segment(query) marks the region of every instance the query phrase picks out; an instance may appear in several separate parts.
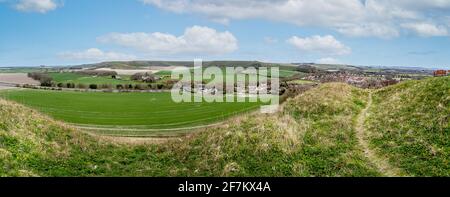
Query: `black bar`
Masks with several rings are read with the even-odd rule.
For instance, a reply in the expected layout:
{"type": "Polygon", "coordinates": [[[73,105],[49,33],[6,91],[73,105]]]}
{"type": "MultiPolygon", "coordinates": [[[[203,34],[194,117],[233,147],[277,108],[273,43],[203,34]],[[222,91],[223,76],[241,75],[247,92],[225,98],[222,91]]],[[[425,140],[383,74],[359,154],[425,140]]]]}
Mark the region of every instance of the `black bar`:
{"type": "Polygon", "coordinates": [[[369,194],[373,195],[408,194],[450,194],[450,178],[0,178],[0,194],[10,193],[15,194],[68,194],[87,195],[106,194],[123,195],[149,193],[147,194],[208,195],[224,194],[229,195],[259,195],[297,194],[310,195],[329,194],[333,195],[340,194],[353,194],[362,195],[369,194]],[[192,192],[184,191],[179,191],[181,185],[186,185],[186,183],[200,186],[206,184],[212,184],[210,192],[200,191],[192,192]],[[240,191],[235,191],[240,183],[246,183],[249,190],[242,191],[242,186],[240,191]],[[234,191],[223,191],[226,183],[229,187],[232,182],[235,183],[234,191]],[[266,183],[269,185],[270,189],[261,190],[266,183]],[[256,189],[257,184],[261,183],[262,187],[256,189]]]}

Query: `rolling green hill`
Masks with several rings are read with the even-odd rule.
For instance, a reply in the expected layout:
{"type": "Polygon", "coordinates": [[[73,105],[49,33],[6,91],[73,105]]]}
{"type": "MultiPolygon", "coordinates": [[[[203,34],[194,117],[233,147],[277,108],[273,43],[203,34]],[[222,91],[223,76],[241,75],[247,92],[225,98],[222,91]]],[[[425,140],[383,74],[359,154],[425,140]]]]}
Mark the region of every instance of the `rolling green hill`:
{"type": "Polygon", "coordinates": [[[450,176],[450,77],[441,77],[437,78],[431,78],[420,81],[411,81],[377,91],[374,95],[374,104],[366,124],[371,135],[369,136],[372,147],[384,157],[388,158],[389,162],[409,175],[416,176],[450,176]]]}
{"type": "Polygon", "coordinates": [[[177,139],[161,144],[145,145],[119,144],[87,135],[48,118],[33,110],[5,100],[0,100],[0,176],[384,176],[385,172],[367,154],[358,134],[360,120],[365,120],[365,132],[369,134],[370,149],[380,157],[387,156],[390,165],[401,169],[406,176],[449,176],[448,164],[448,121],[449,77],[414,81],[390,87],[373,93],[343,84],[334,83],[322,85],[288,101],[280,113],[269,115],[246,115],[232,120],[222,126],[194,133],[185,138],[177,139]],[[399,138],[396,134],[407,134],[408,138],[399,138]],[[363,111],[368,110],[367,116],[363,111]],[[401,101],[408,98],[408,102],[401,101]]]}

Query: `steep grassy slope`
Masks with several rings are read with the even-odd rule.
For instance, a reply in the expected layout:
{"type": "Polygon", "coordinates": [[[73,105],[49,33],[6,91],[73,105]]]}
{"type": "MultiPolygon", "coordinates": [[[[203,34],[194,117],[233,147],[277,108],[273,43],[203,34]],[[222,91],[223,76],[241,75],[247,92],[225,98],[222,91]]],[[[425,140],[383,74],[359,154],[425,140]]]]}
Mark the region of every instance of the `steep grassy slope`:
{"type": "Polygon", "coordinates": [[[380,155],[389,158],[390,163],[403,170],[407,174],[413,176],[450,176],[450,77],[443,77],[439,78],[432,78],[420,81],[411,81],[377,91],[374,95],[374,104],[370,111],[370,115],[366,124],[370,134],[371,143],[372,147],[378,151],[380,155]]]}

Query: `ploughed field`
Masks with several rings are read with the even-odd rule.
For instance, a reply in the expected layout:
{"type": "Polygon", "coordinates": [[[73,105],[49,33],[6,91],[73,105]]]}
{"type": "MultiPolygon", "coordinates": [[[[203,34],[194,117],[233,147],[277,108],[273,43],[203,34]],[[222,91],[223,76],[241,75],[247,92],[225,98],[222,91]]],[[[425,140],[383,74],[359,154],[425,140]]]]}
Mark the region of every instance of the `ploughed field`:
{"type": "Polygon", "coordinates": [[[12,90],[0,92],[0,97],[18,102],[38,110],[56,119],[72,124],[76,126],[96,133],[108,135],[133,136],[172,135],[187,132],[193,128],[206,126],[220,122],[231,116],[258,108],[261,103],[253,103],[249,102],[241,103],[236,102],[230,103],[210,103],[206,102],[196,103],[192,102],[186,103],[173,103],[170,92],[156,93],[113,93],[91,92],[54,91],[42,90],[23,90],[12,90]]]}

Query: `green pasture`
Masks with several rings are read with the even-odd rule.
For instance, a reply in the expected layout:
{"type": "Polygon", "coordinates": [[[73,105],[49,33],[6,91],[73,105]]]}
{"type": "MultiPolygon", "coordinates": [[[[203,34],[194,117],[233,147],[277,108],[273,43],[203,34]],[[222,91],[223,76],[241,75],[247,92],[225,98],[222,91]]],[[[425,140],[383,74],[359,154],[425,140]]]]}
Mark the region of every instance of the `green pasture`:
{"type": "Polygon", "coordinates": [[[90,92],[53,91],[37,90],[12,90],[0,92],[0,97],[15,101],[31,107],[40,111],[58,120],[95,130],[103,134],[126,135],[145,135],[157,132],[161,135],[161,131],[172,131],[183,128],[202,126],[219,122],[231,116],[257,108],[261,104],[248,102],[240,103],[236,102],[232,103],[221,102],[217,103],[200,102],[200,103],[189,102],[183,103],[176,103],[172,101],[171,94],[167,92],[161,93],[112,93],[90,92]]]}
{"type": "Polygon", "coordinates": [[[136,81],[132,81],[129,76],[121,76],[121,79],[114,79],[110,76],[94,76],[86,75],[75,73],[65,72],[67,73],[49,73],[55,83],[66,83],[83,84],[87,85],[92,84],[99,84],[97,85],[106,84],[114,85],[121,84],[136,84],[141,82],[136,81]]]}

